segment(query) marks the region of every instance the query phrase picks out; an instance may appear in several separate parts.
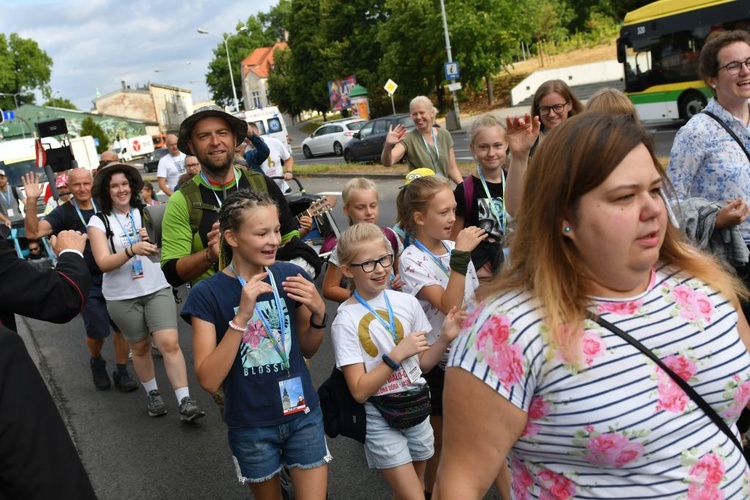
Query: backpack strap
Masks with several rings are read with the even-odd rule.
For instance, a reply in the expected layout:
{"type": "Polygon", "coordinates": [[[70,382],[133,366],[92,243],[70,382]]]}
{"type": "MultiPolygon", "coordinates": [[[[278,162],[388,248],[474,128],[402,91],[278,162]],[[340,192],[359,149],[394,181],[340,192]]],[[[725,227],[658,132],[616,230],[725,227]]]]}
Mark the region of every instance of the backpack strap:
{"type": "Polygon", "coordinates": [[[110,223],[108,217],[104,213],[100,212],[96,212],[94,215],[99,218],[102,222],[105,228],[105,234],[109,241],[112,254],[116,254],[114,243],[114,234],[111,228],[110,223]]]}
{"type": "Polygon", "coordinates": [[[390,228],[384,226],[380,228],[384,235],[391,245],[393,251],[397,255],[399,246],[398,243],[398,238],[394,231],[390,228]]]}
{"type": "Polygon", "coordinates": [[[464,218],[464,225],[466,226],[471,217],[472,208],[473,204],[474,190],[474,177],[471,173],[463,179],[464,201],[465,205],[464,218]]]}

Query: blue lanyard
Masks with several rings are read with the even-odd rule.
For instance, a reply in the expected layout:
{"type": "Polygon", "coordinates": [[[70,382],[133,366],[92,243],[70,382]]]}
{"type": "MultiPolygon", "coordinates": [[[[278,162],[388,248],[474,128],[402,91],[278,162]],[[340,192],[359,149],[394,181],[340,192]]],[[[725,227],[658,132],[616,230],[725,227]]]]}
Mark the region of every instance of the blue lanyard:
{"type": "MultiPolygon", "coordinates": [[[[205,175],[203,171],[200,172],[201,177],[207,185],[214,195],[218,205],[220,209],[222,205],[222,200],[220,200],[216,192],[212,187],[212,185],[209,181],[205,175]]],[[[237,190],[239,190],[239,176],[237,170],[233,168],[233,171],[235,179],[235,185],[237,190]]],[[[224,192],[225,194],[225,189],[222,185],[224,192]]],[[[225,196],[226,198],[226,193],[225,196]]]]}
{"type": "MultiPolygon", "coordinates": [[[[81,211],[75,199],[76,198],[71,198],[71,201],[73,205],[74,206],[79,218],[83,225],[85,229],[87,225],[87,221],[85,221],[81,211]]],[[[93,206],[94,212],[98,211],[94,201],[92,198],[91,202],[93,206]]]]}
{"type": "MultiPolygon", "coordinates": [[[[255,312],[259,317],[267,333],[268,337],[277,353],[281,358],[287,371],[289,371],[290,365],[289,359],[286,354],[284,342],[285,342],[285,324],[283,316],[283,311],[277,286],[273,275],[269,268],[265,267],[272,288],[277,311],[279,339],[276,338],[266,315],[259,309],[256,299],[255,312]]],[[[246,286],[246,280],[235,271],[231,262],[229,266],[233,274],[236,276],[242,287],[246,286]]]]}
{"type": "Polygon", "coordinates": [[[396,345],[398,345],[399,341],[397,333],[393,311],[387,295],[386,291],[382,291],[388,315],[388,323],[370,306],[368,302],[361,297],[355,289],[353,296],[356,300],[372,314],[391,335],[396,345]]]}
{"type": "Polygon", "coordinates": [[[477,165],[477,171],[487,198],[490,210],[497,221],[500,224],[501,230],[505,235],[506,220],[505,199],[505,188],[506,184],[505,179],[505,174],[502,172],[502,194],[503,210],[501,216],[497,213],[484,176],[479,165],[477,165]]]}
{"type": "Polygon", "coordinates": [[[132,237],[128,231],[127,231],[117,215],[113,209],[112,214],[115,218],[122,229],[131,246],[137,244],[136,237],[137,233],[136,228],[134,217],[134,213],[132,207],[130,209],[130,218],[133,232],[132,237]]]}
{"type": "MultiPolygon", "coordinates": [[[[6,194],[2,194],[3,198],[6,203],[7,208],[11,208],[11,198],[12,194],[11,193],[11,189],[12,189],[10,185],[7,185],[7,197],[6,194]]],[[[0,191],[1,194],[3,192],[1,191],[0,191]]]]}
{"type": "MultiPolygon", "coordinates": [[[[437,256],[436,256],[420,242],[415,238],[413,240],[415,246],[421,250],[428,255],[439,268],[444,272],[446,276],[450,277],[450,269],[445,266],[437,256]]],[[[446,243],[441,240],[441,242],[447,252],[450,254],[451,252],[446,243]]]]}
{"type": "Polygon", "coordinates": [[[427,143],[424,137],[420,131],[420,137],[421,137],[426,148],[430,156],[433,161],[433,166],[437,168],[435,168],[436,173],[438,173],[437,170],[440,155],[439,150],[437,143],[436,131],[434,127],[431,127],[432,136],[435,152],[437,159],[434,158],[432,154],[432,149],[427,143]]]}

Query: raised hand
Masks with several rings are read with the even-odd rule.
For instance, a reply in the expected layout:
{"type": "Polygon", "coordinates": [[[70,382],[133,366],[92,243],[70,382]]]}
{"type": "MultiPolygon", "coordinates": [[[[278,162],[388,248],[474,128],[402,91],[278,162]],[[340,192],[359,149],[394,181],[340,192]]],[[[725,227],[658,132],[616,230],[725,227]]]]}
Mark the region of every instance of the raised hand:
{"type": "Polygon", "coordinates": [[[23,187],[24,187],[26,198],[29,199],[35,200],[39,198],[43,191],[43,185],[39,181],[39,175],[34,172],[29,172],[21,177],[23,187]]]}
{"type": "Polygon", "coordinates": [[[443,322],[441,332],[441,336],[445,336],[447,340],[451,341],[457,337],[466,318],[467,317],[466,306],[459,308],[454,305],[446,316],[443,322]]]}
{"type": "Polygon", "coordinates": [[[282,287],[290,298],[302,304],[308,308],[312,314],[320,318],[324,317],[325,311],[325,305],[314,283],[304,278],[301,274],[294,276],[290,276],[282,283],[282,287]]]}
{"type": "Polygon", "coordinates": [[[385,141],[385,145],[392,148],[397,144],[403,141],[407,130],[402,124],[398,124],[395,128],[389,125],[389,131],[386,137],[385,141]]]}
{"type": "Polygon", "coordinates": [[[533,146],[539,136],[541,124],[539,117],[532,118],[527,112],[523,117],[517,116],[512,118],[507,116],[506,121],[506,127],[511,154],[527,154],[533,146]]]}
{"type": "Polygon", "coordinates": [[[460,231],[456,238],[456,242],[455,249],[462,251],[473,251],[478,246],[481,241],[485,240],[489,236],[485,230],[475,226],[469,226],[460,231]]]}

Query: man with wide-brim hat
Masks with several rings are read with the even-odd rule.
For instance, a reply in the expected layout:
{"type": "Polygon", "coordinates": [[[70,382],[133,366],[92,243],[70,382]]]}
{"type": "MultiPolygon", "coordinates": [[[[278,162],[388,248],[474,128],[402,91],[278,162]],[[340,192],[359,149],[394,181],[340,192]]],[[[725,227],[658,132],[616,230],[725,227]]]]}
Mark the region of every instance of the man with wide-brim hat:
{"type": "Polygon", "coordinates": [[[168,200],[162,224],[162,268],[168,281],[175,287],[187,281],[194,283],[218,272],[219,242],[218,213],[222,203],[228,194],[240,189],[251,189],[267,192],[279,208],[282,242],[277,254],[279,260],[290,261],[299,265],[313,277],[320,271],[321,263],[317,254],[299,239],[297,224],[282,193],[274,181],[260,173],[243,170],[234,165],[233,160],[236,146],[247,138],[257,149],[267,148],[260,137],[248,130],[247,123],[215,106],[207,106],[197,110],[181,124],[178,137],[178,147],[183,153],[195,156],[201,164],[202,171],[186,183],[168,200]]]}

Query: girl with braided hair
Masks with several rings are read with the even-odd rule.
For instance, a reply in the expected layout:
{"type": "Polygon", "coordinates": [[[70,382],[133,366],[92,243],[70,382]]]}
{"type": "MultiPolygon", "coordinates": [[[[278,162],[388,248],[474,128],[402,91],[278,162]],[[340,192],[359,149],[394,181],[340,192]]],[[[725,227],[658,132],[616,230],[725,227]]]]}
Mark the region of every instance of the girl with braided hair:
{"type": "Polygon", "coordinates": [[[276,253],[281,243],[280,225],[277,206],[267,194],[248,190],[241,190],[228,196],[220,211],[220,272],[196,285],[191,293],[181,314],[193,327],[193,346],[196,376],[201,386],[212,394],[222,387],[225,395],[224,419],[228,426],[228,439],[240,481],[250,486],[254,499],[275,499],[280,497],[279,473],[282,467],[289,467],[294,488],[300,498],[322,500],[326,497],[328,452],[325,441],[319,400],[303,357],[312,358],[322,342],[327,320],[324,303],[307,273],[295,264],[276,262],[276,253]]]}

